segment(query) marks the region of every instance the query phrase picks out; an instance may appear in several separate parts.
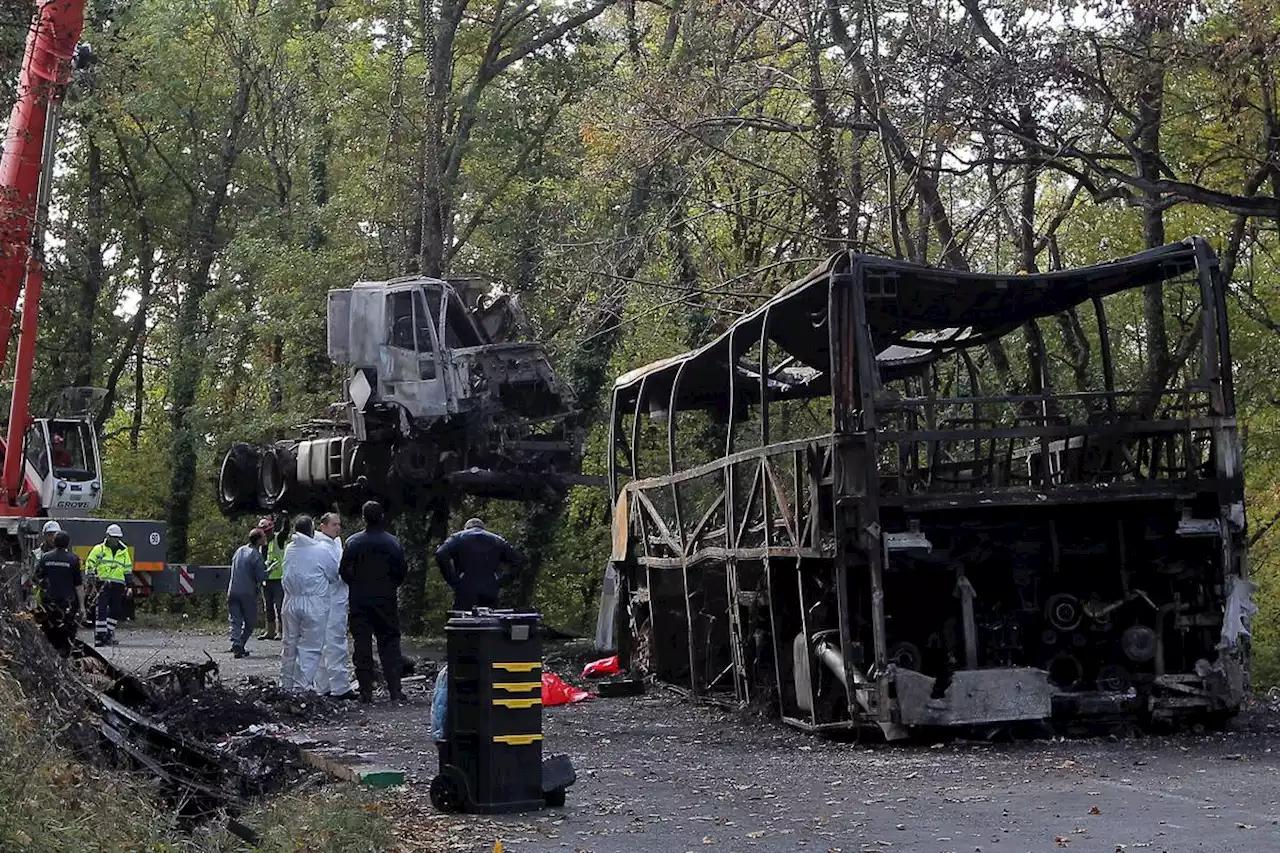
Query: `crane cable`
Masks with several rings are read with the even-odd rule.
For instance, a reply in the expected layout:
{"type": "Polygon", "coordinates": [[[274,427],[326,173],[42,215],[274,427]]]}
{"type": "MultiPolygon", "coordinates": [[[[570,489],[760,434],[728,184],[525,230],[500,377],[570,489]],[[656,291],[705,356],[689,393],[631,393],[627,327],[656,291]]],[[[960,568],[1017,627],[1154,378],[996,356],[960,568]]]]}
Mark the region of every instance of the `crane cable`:
{"type": "MultiPolygon", "coordinates": [[[[399,188],[394,182],[392,164],[393,156],[398,163],[400,148],[400,119],[404,108],[403,85],[405,61],[404,31],[407,13],[405,0],[396,0],[390,37],[393,52],[392,57],[387,134],[379,167],[380,171],[377,181],[382,191],[378,194],[392,201],[394,209],[390,218],[396,227],[394,236],[379,234],[378,243],[387,253],[389,257],[398,254],[396,244],[404,234],[403,209],[399,188]]],[[[362,277],[367,274],[369,266],[369,254],[373,247],[369,241],[364,245],[362,277]]]]}
{"type": "MultiPolygon", "coordinates": [[[[426,65],[423,83],[426,127],[424,127],[423,168],[424,179],[429,177],[435,190],[432,198],[428,199],[424,186],[422,199],[423,211],[420,240],[424,258],[428,235],[428,219],[426,215],[426,206],[429,200],[434,206],[435,220],[440,223],[443,239],[448,233],[445,228],[440,167],[440,150],[443,128],[443,114],[436,111],[436,105],[443,103],[441,89],[443,75],[437,75],[436,68],[438,45],[433,3],[428,0],[419,0],[420,17],[423,30],[424,54],[426,65]],[[425,173],[429,168],[430,176],[425,173]]],[[[441,267],[447,266],[449,246],[441,246],[441,267]]],[[[426,275],[425,269],[419,271],[426,275]]],[[[438,273],[443,275],[443,269],[438,273]]]]}

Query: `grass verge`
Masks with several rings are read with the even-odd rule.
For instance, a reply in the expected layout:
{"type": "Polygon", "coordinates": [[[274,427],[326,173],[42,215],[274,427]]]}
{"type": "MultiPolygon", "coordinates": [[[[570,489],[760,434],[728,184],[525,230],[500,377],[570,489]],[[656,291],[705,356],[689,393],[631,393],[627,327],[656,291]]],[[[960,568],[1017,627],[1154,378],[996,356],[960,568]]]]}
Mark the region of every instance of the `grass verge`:
{"type": "Polygon", "coordinates": [[[396,849],[383,807],[355,786],[335,784],[269,801],[239,816],[239,821],[258,832],[262,840],[252,849],[226,831],[224,820],[215,820],[194,831],[183,831],[150,778],[75,760],[61,745],[47,718],[40,719],[8,669],[0,666],[0,738],[6,746],[0,753],[0,850],[33,853],[225,853],[254,849],[267,853],[382,853],[396,849]]]}

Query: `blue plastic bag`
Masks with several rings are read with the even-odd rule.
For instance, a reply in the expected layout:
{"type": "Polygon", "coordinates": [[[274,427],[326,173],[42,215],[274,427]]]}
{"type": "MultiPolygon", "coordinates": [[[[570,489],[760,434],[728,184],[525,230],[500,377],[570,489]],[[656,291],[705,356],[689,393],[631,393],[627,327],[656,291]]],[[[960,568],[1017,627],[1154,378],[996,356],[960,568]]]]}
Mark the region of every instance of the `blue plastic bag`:
{"type": "Polygon", "coordinates": [[[447,665],[439,671],[435,684],[435,690],[432,703],[432,737],[437,742],[445,741],[445,724],[447,696],[448,672],[447,665]]]}

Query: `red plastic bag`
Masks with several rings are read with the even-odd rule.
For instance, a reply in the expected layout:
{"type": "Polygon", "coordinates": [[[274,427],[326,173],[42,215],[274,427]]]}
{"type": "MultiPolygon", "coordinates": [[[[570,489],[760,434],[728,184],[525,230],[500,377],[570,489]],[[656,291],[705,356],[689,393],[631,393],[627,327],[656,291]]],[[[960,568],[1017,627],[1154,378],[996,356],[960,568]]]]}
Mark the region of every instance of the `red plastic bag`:
{"type": "Polygon", "coordinates": [[[618,655],[615,655],[610,657],[598,660],[588,664],[584,669],[582,675],[583,678],[592,678],[619,674],[621,672],[618,655]]]}
{"type": "Polygon", "coordinates": [[[592,697],[589,692],[571,686],[554,674],[544,672],[541,677],[541,692],[543,705],[548,707],[576,703],[592,697]]]}

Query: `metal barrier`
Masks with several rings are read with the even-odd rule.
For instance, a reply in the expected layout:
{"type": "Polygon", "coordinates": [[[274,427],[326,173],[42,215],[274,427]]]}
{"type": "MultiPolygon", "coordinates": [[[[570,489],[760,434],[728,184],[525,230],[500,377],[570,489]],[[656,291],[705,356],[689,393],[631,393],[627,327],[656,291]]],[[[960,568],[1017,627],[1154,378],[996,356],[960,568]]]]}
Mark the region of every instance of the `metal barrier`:
{"type": "Polygon", "coordinates": [[[153,592],[180,595],[202,594],[216,592],[225,592],[229,582],[231,567],[227,565],[210,566],[187,564],[169,564],[164,572],[154,573],[151,577],[153,592]]]}

